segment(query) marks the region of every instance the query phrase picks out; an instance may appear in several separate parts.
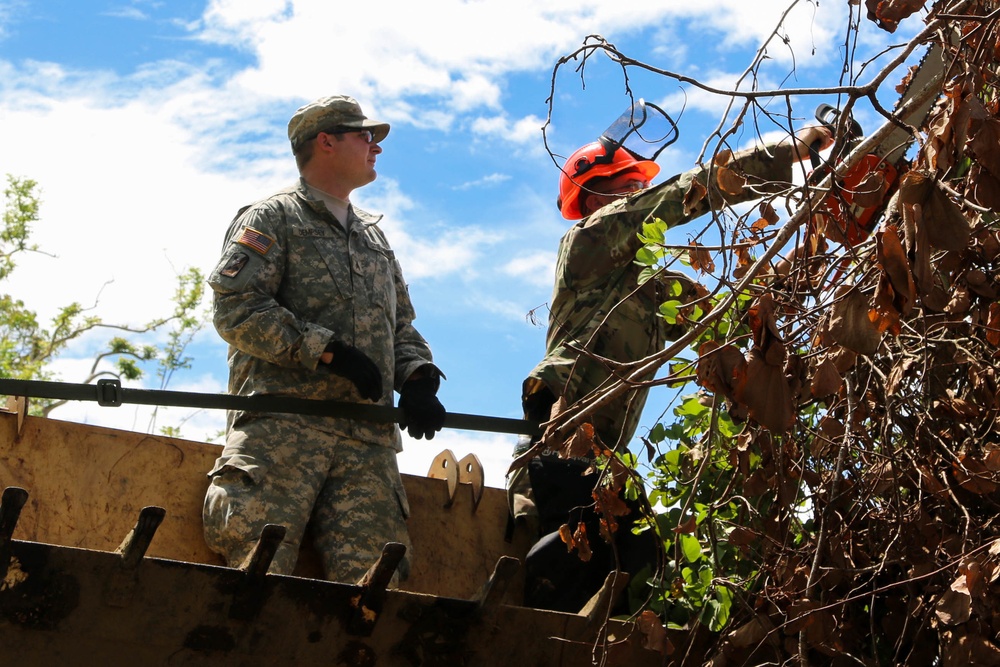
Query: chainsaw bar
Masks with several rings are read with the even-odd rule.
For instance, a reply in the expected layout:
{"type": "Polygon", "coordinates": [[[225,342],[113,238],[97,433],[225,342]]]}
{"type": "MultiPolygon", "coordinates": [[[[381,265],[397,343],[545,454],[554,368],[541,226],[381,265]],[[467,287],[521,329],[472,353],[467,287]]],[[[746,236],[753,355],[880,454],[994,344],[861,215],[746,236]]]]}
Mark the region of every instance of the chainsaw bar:
{"type": "MultiPolygon", "coordinates": [[[[843,166],[836,168],[837,176],[833,191],[827,199],[825,205],[826,213],[836,224],[827,230],[839,229],[833,240],[853,246],[867,239],[877,226],[885,205],[898,185],[900,175],[906,168],[906,152],[916,139],[916,134],[940,96],[941,86],[946,71],[944,50],[939,42],[932,42],[915,68],[910,72],[906,87],[893,108],[893,117],[865,139],[857,140],[859,126],[852,120],[851,131],[854,144],[843,166]],[[881,190],[881,204],[864,206],[857,203],[856,198],[860,192],[875,193],[874,188],[881,190]]],[[[834,124],[829,118],[837,118],[840,112],[827,105],[821,105],[816,113],[817,119],[828,126],[834,124]]],[[[811,147],[814,168],[819,166],[818,153],[811,147]]],[[[826,172],[828,168],[818,169],[814,174],[826,172]]]]}
{"type": "Polygon", "coordinates": [[[911,75],[906,87],[896,104],[893,113],[904,127],[888,121],[893,127],[877,147],[871,152],[878,155],[891,164],[899,165],[915,138],[914,134],[926,119],[938,98],[937,92],[943,79],[946,68],[943,58],[944,54],[941,44],[935,41],[929,47],[911,75]],[[915,102],[910,105],[906,104],[911,101],[915,102]]]}

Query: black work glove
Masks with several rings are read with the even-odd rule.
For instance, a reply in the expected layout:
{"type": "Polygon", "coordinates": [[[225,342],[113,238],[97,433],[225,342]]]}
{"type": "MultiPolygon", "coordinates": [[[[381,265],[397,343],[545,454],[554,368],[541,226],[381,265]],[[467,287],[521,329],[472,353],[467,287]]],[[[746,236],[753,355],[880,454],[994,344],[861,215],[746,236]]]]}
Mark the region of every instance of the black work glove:
{"type": "Polygon", "coordinates": [[[439,384],[438,380],[430,377],[426,377],[406,381],[400,389],[399,406],[403,413],[403,420],[399,427],[406,429],[410,436],[419,439],[425,437],[429,440],[443,427],[446,414],[446,410],[436,396],[436,392],[439,384]]]}
{"type": "Polygon", "coordinates": [[[383,396],[383,386],[381,372],[375,363],[365,354],[355,347],[336,341],[330,341],[324,351],[333,353],[333,360],[326,365],[330,372],[350,380],[355,386],[363,398],[373,401],[378,401],[383,396]]]}

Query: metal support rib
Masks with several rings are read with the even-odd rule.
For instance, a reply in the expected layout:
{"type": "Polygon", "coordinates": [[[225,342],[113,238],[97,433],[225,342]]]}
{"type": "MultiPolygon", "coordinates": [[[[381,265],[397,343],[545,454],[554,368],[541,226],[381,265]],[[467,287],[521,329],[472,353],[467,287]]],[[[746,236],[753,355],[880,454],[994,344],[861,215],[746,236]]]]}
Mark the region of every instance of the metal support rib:
{"type": "Polygon", "coordinates": [[[105,590],[104,604],[115,607],[125,607],[131,602],[138,575],[137,571],[153,538],[165,515],[166,509],[150,505],[141,510],[137,522],[116,551],[121,557],[118,568],[112,573],[105,590]]]}
{"type": "Polygon", "coordinates": [[[448,509],[453,505],[456,497],[459,481],[459,466],[456,457],[450,449],[445,449],[437,455],[432,462],[427,474],[427,477],[435,479],[441,479],[446,481],[446,499],[443,506],[448,509]]]}
{"type": "Polygon", "coordinates": [[[268,569],[286,533],[286,527],[268,523],[262,530],[258,542],[239,569],[245,576],[241,585],[234,594],[229,613],[230,618],[238,620],[249,620],[255,617],[266,599],[265,580],[268,569]]]}
{"type": "Polygon", "coordinates": [[[611,610],[627,586],[630,576],[622,571],[615,570],[609,572],[603,585],[578,613],[587,617],[586,632],[592,632],[603,626],[609,617],[611,610]]]}
{"type": "Polygon", "coordinates": [[[458,483],[466,483],[471,485],[473,513],[475,512],[482,498],[485,485],[485,476],[483,467],[478,457],[473,453],[469,453],[459,461],[457,465],[459,473],[458,483]]]}
{"type": "Polygon", "coordinates": [[[153,506],[149,506],[142,509],[136,524],[115,552],[122,555],[122,566],[127,569],[135,569],[141,561],[151,543],[156,531],[162,522],[166,512],[164,508],[153,506]]]}
{"type": "Polygon", "coordinates": [[[387,589],[398,566],[407,551],[405,545],[399,543],[391,542],[385,545],[379,559],[369,570],[359,583],[362,589],[361,593],[351,601],[355,609],[348,623],[347,632],[353,635],[366,637],[371,635],[383,609],[387,593],[387,589]]]}
{"type": "Polygon", "coordinates": [[[509,585],[520,569],[521,564],[518,559],[508,556],[501,556],[497,563],[491,576],[479,591],[474,600],[478,602],[478,613],[482,616],[489,616],[498,609],[506,595],[509,585]]]}

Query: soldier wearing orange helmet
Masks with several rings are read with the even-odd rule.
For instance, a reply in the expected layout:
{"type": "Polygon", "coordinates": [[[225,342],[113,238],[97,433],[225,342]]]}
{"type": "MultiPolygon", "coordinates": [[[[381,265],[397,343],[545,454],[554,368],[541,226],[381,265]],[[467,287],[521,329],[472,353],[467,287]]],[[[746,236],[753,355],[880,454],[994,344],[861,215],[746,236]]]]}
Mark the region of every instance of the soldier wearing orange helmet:
{"type": "Polygon", "coordinates": [[[559,180],[560,191],[557,205],[565,219],[576,220],[585,217],[584,211],[592,211],[609,202],[606,198],[617,198],[607,193],[634,183],[643,183],[645,188],[660,171],[659,165],[652,161],[638,159],[624,148],[619,148],[608,155],[608,149],[600,142],[594,142],[581,147],[567,159],[559,180]]]}
{"type": "MultiPolygon", "coordinates": [[[[560,174],[558,206],[564,218],[577,221],[562,238],[558,251],[555,284],[551,300],[546,354],[522,384],[522,402],[526,420],[547,422],[558,396],[569,405],[608,386],[616,380],[614,365],[635,362],[661,349],[684,332],[658,316],[659,305],[670,298],[690,302],[696,295],[694,283],[681,273],[665,272],[640,285],[638,279],[642,267],[633,261],[643,243],[639,238],[643,223],[658,218],[673,228],[713,210],[785,190],[792,182],[792,164],[807,158],[812,143],[826,149],[833,141],[829,129],[820,126],[804,128],[787,141],[737,152],[727,167],[740,173],[747,183],[738,195],[720,191],[710,165],[701,165],[650,188],[660,166],[601,141],[585,145],[568,158],[560,174]],[[706,194],[693,202],[688,194],[697,180],[706,194]]],[[[527,558],[526,602],[532,606],[577,612],[616,565],[632,575],[655,562],[655,546],[648,531],[642,536],[633,536],[625,518],[616,534],[617,555],[600,538],[592,506],[596,474],[585,474],[592,461],[560,459],[555,452],[561,443],[551,443],[550,448],[507,477],[512,517],[538,539],[527,558]],[[568,552],[557,532],[567,522],[571,529],[578,520],[594,524],[587,532],[593,554],[588,564],[568,552]]],[[[639,385],[624,396],[603,405],[590,415],[596,438],[607,448],[620,451],[628,446],[637,426],[649,390],[639,385]]],[[[535,443],[522,435],[514,454],[519,457],[535,443]]]]}

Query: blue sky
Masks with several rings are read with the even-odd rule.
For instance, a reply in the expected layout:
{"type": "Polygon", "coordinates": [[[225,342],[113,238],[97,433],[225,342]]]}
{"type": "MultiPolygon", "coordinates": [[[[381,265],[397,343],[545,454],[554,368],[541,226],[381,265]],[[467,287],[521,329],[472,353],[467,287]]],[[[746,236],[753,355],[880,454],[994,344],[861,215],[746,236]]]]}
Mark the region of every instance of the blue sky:
{"type": "MultiPolygon", "coordinates": [[[[611,3],[601,0],[430,0],[421,3],[377,0],[361,4],[327,0],[171,0],[0,0],[0,172],[38,180],[44,205],[34,239],[47,254],[26,258],[5,289],[46,317],[70,300],[90,305],[106,320],[140,323],[169,312],[175,274],[192,265],[207,273],[215,264],[228,222],[238,208],[283,186],[297,177],[284,131],[296,107],[327,94],[356,96],[370,116],[393,124],[378,163],[379,179],[352,197],[357,206],[385,214],[383,228],[400,257],[418,313],[417,324],[448,377],[440,393],[448,410],[520,418],[519,383],[544,352],[545,330],[525,317],[536,307],[544,322],[558,241],[567,225],[555,208],[557,173],[541,139],[555,63],[593,34],[602,35],[630,57],[720,88],[730,88],[775,29],[790,0],[611,3]]],[[[779,31],[789,41],[772,43],[758,86],[765,89],[836,86],[847,23],[847,2],[798,2],[779,31]]],[[[582,82],[574,63],[559,70],[548,136],[551,149],[564,156],[596,137],[628,105],[620,70],[602,56],[587,63],[582,82]]],[[[692,167],[708,133],[725,120],[727,99],[653,74],[631,73],[632,91],[680,115],[681,140],[659,158],[665,176],[692,167]]],[[[515,437],[446,431],[429,443],[407,440],[402,470],[419,475],[442,448],[481,456],[491,485],[500,487],[515,437]]],[[[190,350],[195,367],[175,377],[169,388],[184,391],[224,392],[226,383],[225,346],[209,327],[190,350]]],[[[67,406],[52,416],[143,430],[150,420],[143,408],[103,408],[81,403],[67,406]]],[[[55,366],[63,381],[82,380],[104,333],[78,341],[55,366]]],[[[167,412],[158,421],[182,426],[186,436],[199,440],[221,428],[222,414],[167,412]]],[[[864,21],[858,52],[871,55],[919,27],[917,17],[893,36],[864,21]]],[[[832,96],[793,98],[794,115],[808,123],[818,102],[836,103],[832,96]]],[[[668,400],[655,393],[639,431],[650,427],[668,400]]],[[[875,118],[863,107],[857,114],[864,128],[875,118]]],[[[748,127],[738,140],[750,144],[755,133],[748,127]]]]}

